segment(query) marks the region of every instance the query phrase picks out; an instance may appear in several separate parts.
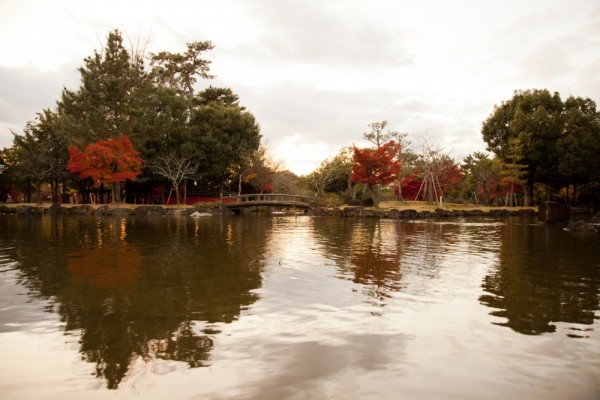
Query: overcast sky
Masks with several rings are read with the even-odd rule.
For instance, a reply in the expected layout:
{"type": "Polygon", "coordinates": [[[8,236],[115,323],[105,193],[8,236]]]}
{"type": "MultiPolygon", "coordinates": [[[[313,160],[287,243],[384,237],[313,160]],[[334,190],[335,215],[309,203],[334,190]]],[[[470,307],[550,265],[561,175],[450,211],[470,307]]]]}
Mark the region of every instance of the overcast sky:
{"type": "Polygon", "coordinates": [[[260,123],[265,144],[295,173],[306,174],[345,145],[367,146],[362,137],[371,122],[387,120],[390,129],[408,133],[412,142],[424,137],[459,160],[473,151],[486,150],[480,131],[482,121],[492,113],[494,105],[511,98],[514,90],[539,88],[559,92],[564,99],[570,95],[592,98],[600,106],[600,0],[518,0],[482,1],[326,0],[114,1],[56,1],[0,0],[0,148],[12,146],[11,130],[17,133],[44,108],[53,108],[64,86],[76,90],[80,77],[77,70],[85,57],[104,46],[109,30],[120,29],[126,38],[148,40],[147,50],[181,52],[188,42],[210,40],[216,48],[206,54],[218,79],[199,82],[199,89],[209,85],[230,87],[260,123]]]}

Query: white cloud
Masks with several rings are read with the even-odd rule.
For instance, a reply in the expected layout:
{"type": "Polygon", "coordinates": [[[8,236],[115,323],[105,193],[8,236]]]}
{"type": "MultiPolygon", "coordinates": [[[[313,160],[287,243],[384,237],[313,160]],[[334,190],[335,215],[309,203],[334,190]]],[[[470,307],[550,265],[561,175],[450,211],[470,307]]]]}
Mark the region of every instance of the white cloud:
{"type": "Polygon", "coordinates": [[[0,66],[4,75],[0,89],[0,146],[10,145],[11,137],[7,127],[22,126],[44,107],[52,107],[63,84],[78,83],[77,65],[103,45],[109,29],[119,29],[132,39],[149,37],[148,51],[183,51],[186,41],[211,40],[217,47],[208,54],[218,80],[208,83],[231,87],[261,124],[263,136],[284,156],[291,170],[303,171],[334,155],[340,147],[360,142],[369,122],[388,120],[391,129],[428,136],[460,158],[473,151],[486,149],[480,134],[481,122],[494,110],[492,106],[510,98],[516,89],[545,88],[567,95],[586,96],[600,102],[600,6],[597,2],[549,0],[487,2],[473,1],[334,0],[325,2],[316,0],[194,1],[108,1],[98,2],[21,0],[0,2],[0,66]]]}
{"type": "Polygon", "coordinates": [[[53,108],[56,101],[60,97],[63,87],[73,88],[79,83],[75,65],[64,65],[55,71],[44,71],[32,66],[14,67],[5,67],[0,64],[0,148],[9,147],[12,143],[12,132],[21,133],[27,121],[35,120],[36,114],[46,108],[53,108]]]}
{"type": "Polygon", "coordinates": [[[305,136],[298,134],[299,135],[288,136],[281,139],[274,149],[275,154],[284,161],[286,168],[299,175],[304,175],[308,174],[312,171],[324,160],[330,157],[331,154],[337,152],[339,149],[334,148],[325,142],[316,140],[306,140],[305,136]]]}

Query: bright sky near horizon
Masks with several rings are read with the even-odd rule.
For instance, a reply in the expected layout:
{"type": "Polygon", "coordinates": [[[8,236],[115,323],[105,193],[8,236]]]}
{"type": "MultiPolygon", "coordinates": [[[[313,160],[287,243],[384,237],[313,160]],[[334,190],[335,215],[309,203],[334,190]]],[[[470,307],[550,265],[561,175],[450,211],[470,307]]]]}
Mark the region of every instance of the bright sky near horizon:
{"type": "Polygon", "coordinates": [[[406,132],[413,143],[424,137],[459,160],[471,152],[486,150],[480,131],[482,121],[492,113],[494,105],[511,98],[514,90],[539,88],[559,92],[564,100],[570,95],[588,97],[600,104],[600,2],[595,0],[458,0],[450,1],[362,0],[290,0],[154,1],[0,0],[0,148],[12,146],[12,131],[20,133],[42,108],[53,108],[64,86],[75,90],[79,85],[79,72],[84,58],[103,48],[109,31],[117,28],[131,41],[147,41],[147,51],[183,51],[187,42],[209,40],[217,47],[205,55],[212,61],[211,72],[217,75],[216,80],[199,82],[199,88],[210,85],[230,87],[260,123],[265,145],[294,172],[303,175],[347,145],[367,146],[362,137],[371,122],[387,120],[389,129],[406,132]]]}

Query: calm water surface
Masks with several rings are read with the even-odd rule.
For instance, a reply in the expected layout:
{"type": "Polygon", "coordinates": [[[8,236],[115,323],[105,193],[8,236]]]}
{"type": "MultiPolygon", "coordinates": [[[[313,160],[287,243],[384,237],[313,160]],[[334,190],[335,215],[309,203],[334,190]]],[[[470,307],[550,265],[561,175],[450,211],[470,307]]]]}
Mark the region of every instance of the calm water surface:
{"type": "Polygon", "coordinates": [[[535,399],[600,399],[600,234],[580,236],[524,218],[428,221],[419,222],[299,217],[243,217],[126,219],[67,216],[31,218],[0,215],[0,399],[167,399],[535,399]]]}

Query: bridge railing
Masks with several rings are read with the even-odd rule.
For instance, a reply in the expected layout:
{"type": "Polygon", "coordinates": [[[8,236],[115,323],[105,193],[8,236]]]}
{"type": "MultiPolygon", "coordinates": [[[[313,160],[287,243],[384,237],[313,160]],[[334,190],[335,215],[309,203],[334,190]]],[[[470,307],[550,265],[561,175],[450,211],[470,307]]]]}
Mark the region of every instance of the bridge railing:
{"type": "Polygon", "coordinates": [[[286,194],[273,194],[270,193],[266,194],[250,194],[234,196],[228,197],[225,204],[229,205],[243,203],[261,202],[288,203],[313,203],[316,199],[315,197],[307,196],[296,195],[286,194]]]}

